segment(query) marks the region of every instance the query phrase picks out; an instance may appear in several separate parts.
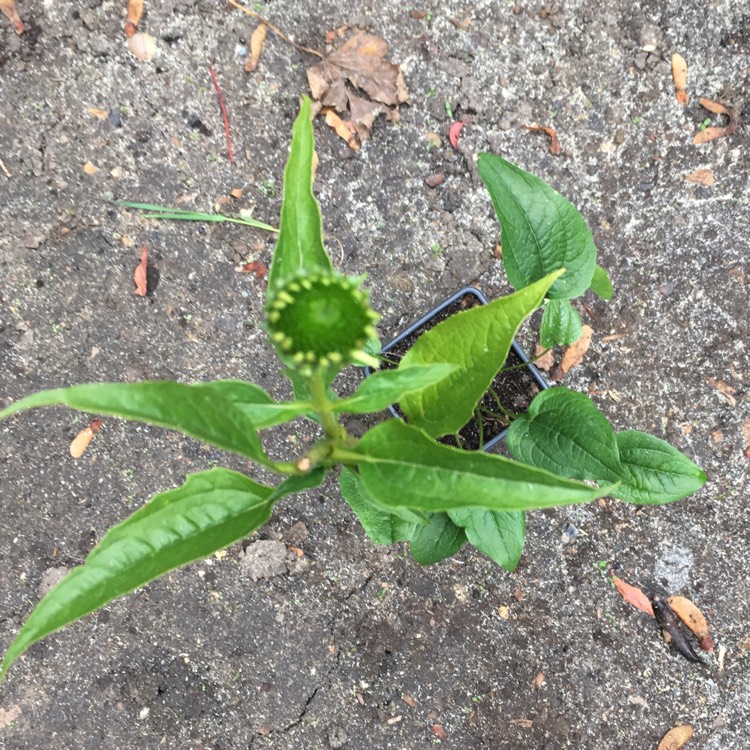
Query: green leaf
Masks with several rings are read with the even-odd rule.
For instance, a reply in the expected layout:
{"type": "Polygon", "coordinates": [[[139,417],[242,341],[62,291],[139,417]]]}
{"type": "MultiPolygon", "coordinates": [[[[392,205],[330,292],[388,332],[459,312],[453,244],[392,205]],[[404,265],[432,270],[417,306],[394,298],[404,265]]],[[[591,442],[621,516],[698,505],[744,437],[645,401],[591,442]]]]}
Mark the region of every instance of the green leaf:
{"type": "Polygon", "coordinates": [[[527,413],[520,416],[512,422],[506,435],[506,444],[512,456],[518,460],[561,476],[586,480],[618,482],[621,472],[617,443],[613,429],[608,421],[588,396],[562,387],[556,387],[541,392],[533,400],[527,413]]]}
{"type": "Polygon", "coordinates": [[[447,514],[442,512],[433,514],[428,524],[416,527],[410,542],[410,550],[414,558],[422,565],[433,564],[453,555],[460,550],[466,541],[466,535],[463,529],[455,525],[447,514]]]}
{"type": "Polygon", "coordinates": [[[457,365],[458,369],[438,383],[403,398],[400,405],[410,422],[435,437],[457,432],[471,419],[476,404],[486,391],[505,362],[514,336],[523,320],[540,305],[550,286],[563,271],[559,271],[513,294],[453,315],[419,337],[403,358],[398,369],[405,370],[415,365],[446,363],[457,365]]]}
{"type": "Polygon", "coordinates": [[[505,512],[478,510],[458,510],[449,512],[450,519],[457,525],[463,528],[470,543],[505,569],[511,572],[516,568],[522,554],[525,538],[525,514],[519,511],[505,512]]]}
{"type": "Polygon", "coordinates": [[[661,504],[675,501],[690,495],[702,487],[706,480],[706,474],[694,463],[674,447],[662,440],[651,435],[637,431],[624,431],[616,434],[622,468],[622,484],[613,492],[614,496],[628,502],[644,504],[661,504]]]}
{"type": "Polygon", "coordinates": [[[588,397],[560,386],[540,393],[533,401],[527,414],[512,423],[506,436],[506,445],[514,457],[529,464],[567,477],[602,482],[620,482],[609,493],[629,503],[662,504],[683,498],[698,490],[706,480],[706,474],[689,459],[667,443],[648,434],[636,431],[614,432],[606,419],[588,397]]]}
{"type": "Polygon", "coordinates": [[[360,413],[376,412],[387,408],[392,404],[399,402],[404,396],[420,391],[446,378],[458,369],[457,365],[441,364],[417,365],[402,369],[379,371],[366,378],[360,385],[353,396],[336,402],[334,406],[337,412],[360,413]]]}
{"type": "Polygon", "coordinates": [[[314,139],[313,135],[311,101],[306,95],[302,99],[300,111],[293,127],[291,148],[284,175],[283,195],[278,238],[268,276],[268,291],[270,296],[287,281],[303,272],[332,272],[332,264],[323,244],[322,233],[322,219],[320,209],[312,190],[313,178],[314,139]]]}
{"type": "Polygon", "coordinates": [[[590,285],[590,289],[601,298],[605,300],[611,299],[613,295],[613,289],[611,281],[606,270],[597,264],[590,285]]]}
{"type": "Polygon", "coordinates": [[[540,332],[540,344],[546,348],[551,348],[557,345],[568,345],[578,340],[582,333],[582,325],[580,315],[567,299],[552,299],[547,302],[544,310],[540,332]]]}
{"type": "Polygon", "coordinates": [[[194,385],[193,388],[216,395],[230,402],[252,422],[258,430],[284,423],[296,417],[309,415],[314,405],[309,401],[276,402],[260,387],[250,382],[237,380],[226,380],[194,385]]]}
{"type": "Polygon", "coordinates": [[[468,452],[437,443],[422,431],[399,420],[393,419],[374,427],[361,438],[357,452],[338,456],[345,461],[358,463],[364,488],[371,497],[386,507],[403,507],[433,512],[444,512],[467,508],[509,511],[523,510],[590,501],[607,493],[611,488],[597,489],[556,476],[548,472],[495,455],[478,452],[468,452]]]}
{"type": "Polygon", "coordinates": [[[565,198],[537,177],[492,154],[480,154],[478,158],[478,170],[489,192],[501,226],[502,258],[508,279],[514,288],[522,289],[558,269],[565,268],[566,272],[552,287],[547,296],[552,299],[577,297],[584,293],[591,283],[596,263],[596,250],[590,230],[577,209],[565,198]]]}
{"type": "Polygon", "coordinates": [[[417,524],[406,521],[396,515],[383,510],[368,498],[358,475],[348,467],[343,466],[339,478],[339,485],[343,497],[357,516],[369,538],[377,545],[388,545],[400,541],[406,541],[411,538],[417,524]]]}
{"type": "Polygon", "coordinates": [[[323,480],[324,472],[289,479],[274,489],[259,484],[241,474],[221,468],[190,475],[180,488],[156,495],[150,502],[121,524],[112,528],[89,554],[84,564],[74,569],[42,599],[33,611],[9,648],[0,668],[0,677],[34,643],[125,594],[172,570],[204,557],[250,534],[269,519],[274,500],[305,485],[323,480]]]}
{"type": "Polygon", "coordinates": [[[176,430],[209,444],[248,457],[265,464],[270,463],[263,452],[256,428],[252,421],[217,392],[212,392],[210,384],[189,385],[168,381],[149,381],[140,383],[96,383],[38,392],[12,404],[0,411],[0,420],[24,409],[60,404],[83,411],[140,421],[176,430]]]}

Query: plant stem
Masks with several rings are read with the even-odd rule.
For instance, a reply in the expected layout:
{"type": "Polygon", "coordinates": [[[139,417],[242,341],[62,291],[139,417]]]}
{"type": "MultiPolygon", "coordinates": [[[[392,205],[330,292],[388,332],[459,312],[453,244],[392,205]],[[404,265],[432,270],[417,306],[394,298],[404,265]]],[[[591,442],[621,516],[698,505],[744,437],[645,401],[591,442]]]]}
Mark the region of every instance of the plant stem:
{"type": "Polygon", "coordinates": [[[316,369],[308,379],[307,383],[314,410],[320,418],[320,422],[327,437],[337,443],[345,443],[349,436],[345,429],[338,421],[333,410],[333,405],[328,397],[322,369],[316,369]]]}

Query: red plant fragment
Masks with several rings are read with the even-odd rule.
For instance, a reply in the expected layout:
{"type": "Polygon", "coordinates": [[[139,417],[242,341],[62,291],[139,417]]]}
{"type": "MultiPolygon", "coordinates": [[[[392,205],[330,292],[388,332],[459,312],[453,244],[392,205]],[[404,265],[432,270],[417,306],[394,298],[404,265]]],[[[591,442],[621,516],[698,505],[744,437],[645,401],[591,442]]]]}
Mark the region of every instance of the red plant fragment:
{"type": "Polygon", "coordinates": [[[654,617],[654,611],[651,602],[644,592],[622,580],[613,573],[611,573],[611,581],[624,600],[624,601],[654,617]]]}
{"type": "Polygon", "coordinates": [[[0,0],[0,11],[8,17],[16,33],[20,34],[24,32],[24,24],[17,11],[15,3],[15,0],[0,0]]]}
{"type": "Polygon", "coordinates": [[[259,261],[251,261],[242,266],[242,272],[247,273],[253,273],[259,279],[260,279],[266,276],[268,270],[267,266],[263,263],[259,261]]]}
{"type": "Polygon", "coordinates": [[[469,123],[466,121],[459,121],[454,123],[450,126],[449,133],[449,138],[450,142],[454,149],[458,148],[457,147],[460,134],[464,126],[469,123]]]}
{"type": "Polygon", "coordinates": [[[144,245],[141,252],[140,261],[134,272],[134,280],[136,287],[134,291],[135,294],[142,297],[147,295],[147,280],[148,258],[148,247],[144,245]]]}
{"type": "Polygon", "coordinates": [[[550,140],[549,150],[551,155],[556,155],[560,154],[561,146],[555,130],[549,127],[539,126],[522,126],[526,129],[532,131],[541,131],[545,133],[549,136],[550,140]]]}

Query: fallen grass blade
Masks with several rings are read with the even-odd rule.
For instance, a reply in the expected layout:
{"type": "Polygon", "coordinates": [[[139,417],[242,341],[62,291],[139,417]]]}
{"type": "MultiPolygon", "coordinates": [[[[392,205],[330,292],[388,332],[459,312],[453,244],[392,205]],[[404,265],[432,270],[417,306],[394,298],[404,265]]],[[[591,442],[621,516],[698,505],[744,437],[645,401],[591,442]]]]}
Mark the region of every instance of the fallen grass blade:
{"type": "Polygon", "coordinates": [[[221,214],[207,213],[151,204],[119,200],[115,200],[111,203],[119,206],[146,211],[142,218],[166,219],[192,221],[200,221],[211,223],[229,222],[249,226],[271,232],[278,232],[277,228],[254,219],[228,216],[221,214]]]}

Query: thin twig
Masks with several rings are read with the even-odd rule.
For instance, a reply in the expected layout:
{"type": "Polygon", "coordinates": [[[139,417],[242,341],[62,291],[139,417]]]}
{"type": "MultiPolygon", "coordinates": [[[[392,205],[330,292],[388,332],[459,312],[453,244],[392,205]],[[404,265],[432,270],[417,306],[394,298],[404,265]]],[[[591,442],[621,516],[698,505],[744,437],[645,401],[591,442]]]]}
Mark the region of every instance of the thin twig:
{"type": "Polygon", "coordinates": [[[1,158],[0,161],[0,168],[8,179],[12,179],[12,175],[5,165],[1,158]]]}
{"type": "Polygon", "coordinates": [[[324,60],[324,55],[317,51],[296,43],[287,36],[279,29],[273,25],[263,17],[257,13],[241,5],[235,0],[227,0],[229,4],[237,8],[243,12],[255,18],[264,24],[274,33],[283,40],[299,50],[313,55],[324,60]]]}
{"type": "Polygon", "coordinates": [[[234,167],[235,163],[233,153],[230,133],[230,129],[226,106],[224,100],[215,71],[209,61],[209,70],[216,90],[223,118],[229,159],[231,163],[234,167]]]}

